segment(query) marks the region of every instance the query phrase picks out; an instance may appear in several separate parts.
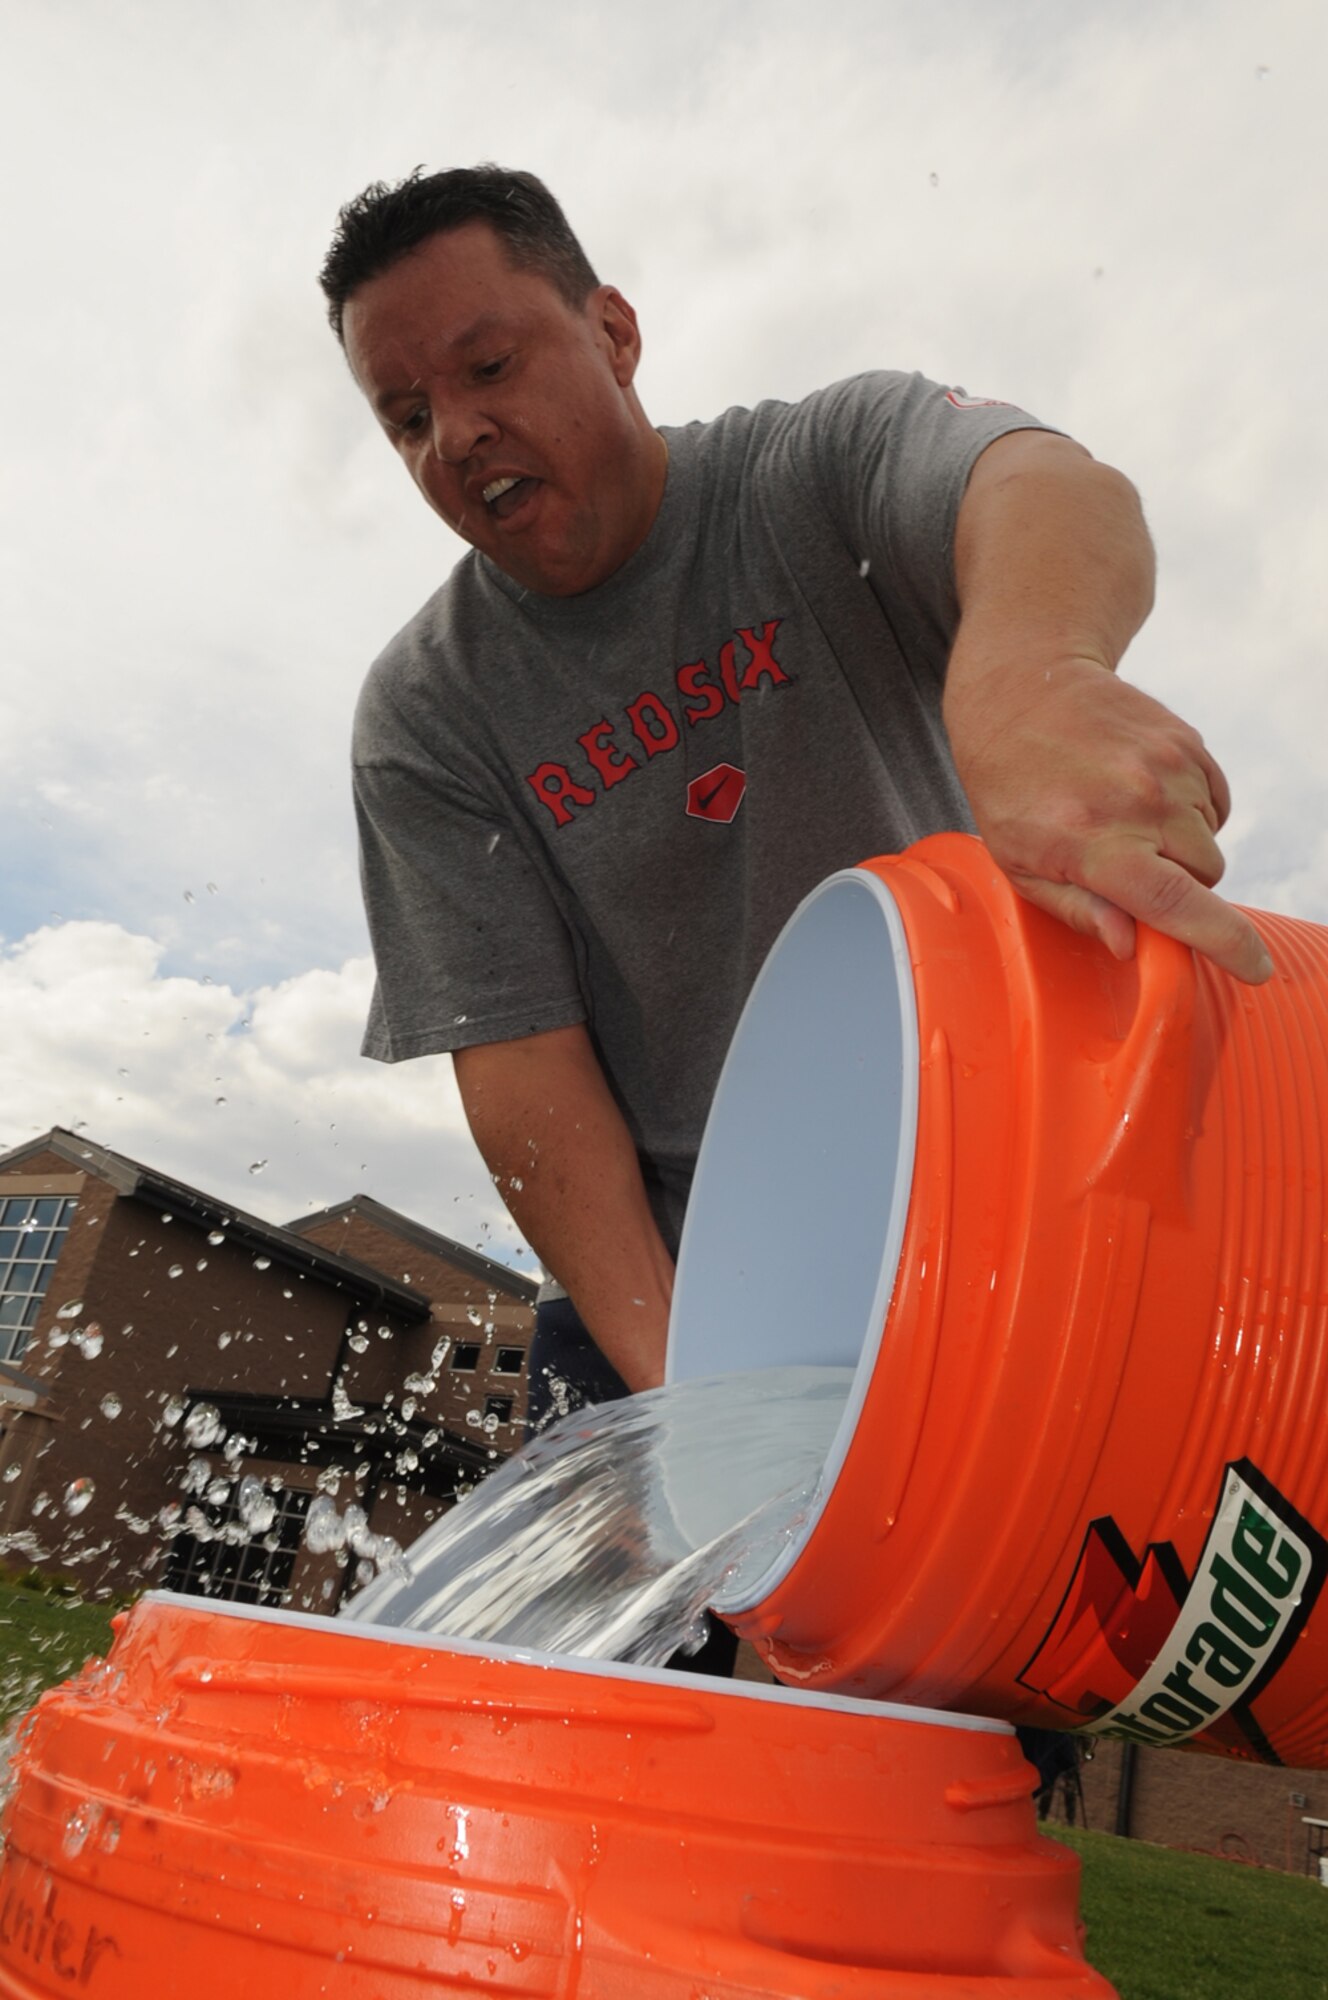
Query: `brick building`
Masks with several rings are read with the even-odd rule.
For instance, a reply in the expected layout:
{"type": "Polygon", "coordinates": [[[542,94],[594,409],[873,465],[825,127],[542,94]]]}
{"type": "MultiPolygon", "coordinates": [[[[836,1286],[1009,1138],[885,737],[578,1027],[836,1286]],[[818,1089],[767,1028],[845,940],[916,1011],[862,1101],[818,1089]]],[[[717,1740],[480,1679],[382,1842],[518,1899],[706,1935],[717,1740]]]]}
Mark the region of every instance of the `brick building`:
{"type": "MultiPolygon", "coordinates": [[[[1317,1858],[1322,1832],[1305,1821],[1328,1821],[1328,1771],[1248,1764],[1193,1751],[1153,1748],[1101,1738],[1084,1739],[1091,1754],[1079,1771],[1083,1805],[1073,1807],[1075,1819],[1091,1829],[1294,1872],[1318,1873],[1317,1858]]],[[[1059,1786],[1051,1817],[1062,1822],[1068,1817],[1064,1788],[1059,1786]]]]}
{"type": "Polygon", "coordinates": [[[74,1575],[83,1594],[132,1593],[153,1583],[256,1603],[331,1610],[385,1536],[404,1546],[514,1444],[524,1411],[526,1349],[533,1320],[534,1283],[363,1196],[280,1229],[76,1135],[57,1129],[0,1157],[0,1560],[74,1575]]]}

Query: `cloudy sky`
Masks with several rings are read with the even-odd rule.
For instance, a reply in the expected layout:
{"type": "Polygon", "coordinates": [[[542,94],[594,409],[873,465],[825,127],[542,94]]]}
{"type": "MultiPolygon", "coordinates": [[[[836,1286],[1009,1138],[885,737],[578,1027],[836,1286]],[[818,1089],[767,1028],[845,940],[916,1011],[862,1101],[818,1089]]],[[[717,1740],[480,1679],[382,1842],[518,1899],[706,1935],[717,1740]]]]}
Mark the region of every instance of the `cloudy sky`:
{"type": "Polygon", "coordinates": [[[314,278],[339,204],[371,179],[490,158],[535,169],[556,189],[597,264],[638,306],[647,339],[641,395],[656,422],[682,421],[880,365],[908,367],[1025,405],[1128,471],[1142,490],[1162,557],[1161,603],[1126,668],[1201,727],[1234,782],[1228,885],[1242,900],[1328,923],[1324,653],[1328,584],[1324,91],[1328,78],[1328,9],[1308,0],[823,0],[674,0],[651,23],[607,0],[512,0],[499,11],[443,0],[0,0],[0,137],[6,194],[0,493],[0,1145],[63,1123],[279,1221],[362,1189],[499,1256],[517,1248],[463,1127],[446,1058],[385,1070],[356,1055],[370,978],[345,772],[350,713],[366,664],[452,565],[459,547],[420,504],[359,402],[323,320],[314,278]]]}

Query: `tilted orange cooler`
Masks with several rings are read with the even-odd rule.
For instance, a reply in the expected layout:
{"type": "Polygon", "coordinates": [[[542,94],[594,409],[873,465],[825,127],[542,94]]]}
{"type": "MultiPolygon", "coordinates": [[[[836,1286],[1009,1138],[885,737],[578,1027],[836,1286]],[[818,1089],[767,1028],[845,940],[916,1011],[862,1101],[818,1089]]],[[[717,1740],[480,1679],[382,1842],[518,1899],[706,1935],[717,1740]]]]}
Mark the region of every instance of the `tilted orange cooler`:
{"type": "Polygon", "coordinates": [[[1078,1861],[1034,1830],[1029,1769],[1004,1725],[791,1696],[785,1690],[533,1656],[501,1657],[383,1629],[154,1595],[130,1612],[107,1662],[40,1700],[16,1753],[0,1869],[0,1992],[10,2000],[76,1994],[107,2000],[408,2000],[459,1992],[560,2000],[918,2000],[1112,2000],[1111,1989],[1082,1960],[1074,1914],[1078,1861]]]}
{"type": "Polygon", "coordinates": [[[1137,960],[1123,964],[1021,901],[978,841],[947,834],[831,878],[805,901],[775,945],[740,1021],[707,1127],[682,1247],[670,1342],[670,1376],[812,1361],[856,1368],[854,1388],[815,1509],[775,1570],[741,1582],[719,1606],[791,1685],[942,1705],[1300,1766],[1328,1763],[1328,1620],[1318,1601],[1328,1559],[1328,1372],[1325,1163],[1328,1086],[1328,930],[1251,912],[1277,967],[1269,985],[1247,989],[1164,936],[1140,930],[1137,960]]]}

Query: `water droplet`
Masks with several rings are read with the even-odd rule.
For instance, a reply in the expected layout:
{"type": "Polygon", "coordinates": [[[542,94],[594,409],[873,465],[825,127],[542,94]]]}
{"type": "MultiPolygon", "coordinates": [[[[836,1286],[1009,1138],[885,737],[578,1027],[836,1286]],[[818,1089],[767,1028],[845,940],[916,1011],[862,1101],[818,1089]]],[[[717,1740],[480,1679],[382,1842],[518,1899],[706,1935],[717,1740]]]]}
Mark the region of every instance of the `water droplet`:
{"type": "Polygon", "coordinates": [[[177,1395],[172,1395],[167,1398],[162,1411],[162,1422],[168,1426],[174,1426],[178,1424],[185,1413],[186,1405],[183,1399],[177,1395]]]}
{"type": "Polygon", "coordinates": [[[21,1476],[22,1466],[15,1461],[5,1468],[0,1477],[6,1483],[13,1483],[21,1476]]]}
{"type": "Polygon", "coordinates": [[[267,1158],[250,1163],[248,1171],[251,1176],[256,1176],[262,1173],[268,1163],[267,1158]]]}
{"type": "Polygon", "coordinates": [[[183,892],[183,900],[190,904],[194,903],[196,899],[192,891],[186,888],[183,892]]]}
{"type": "Polygon", "coordinates": [[[501,839],[501,833],[495,830],[488,839],[486,846],[487,853],[491,856],[495,851],[501,839]]]}
{"type": "Polygon", "coordinates": [[[190,1410],[185,1422],[184,1434],[190,1445],[198,1449],[204,1449],[218,1441],[224,1435],[224,1427],[219,1411],[209,1403],[198,1403],[190,1410]]]}
{"type": "Polygon", "coordinates": [[[205,886],[208,894],[218,894],[218,885],[214,882],[208,881],[205,886]]]}
{"type": "Polygon", "coordinates": [[[219,1229],[210,1232],[207,1239],[209,1243],[214,1246],[222,1244],[226,1239],[223,1231],[219,1229]]]}
{"type": "Polygon", "coordinates": [[[99,1807],[89,1801],[84,1801],[74,1808],[65,1820],[62,1842],[63,1853],[72,1858],[80,1854],[100,1817],[99,1807]]]}
{"type": "Polygon", "coordinates": [[[57,1317],[61,1319],[69,1319],[76,1318],[83,1312],[83,1301],[79,1299],[62,1305],[58,1308],[57,1317]]]}
{"type": "Polygon", "coordinates": [[[123,1407],[120,1396],[115,1391],[110,1391],[102,1397],[99,1406],[102,1414],[109,1419],[115,1419],[120,1415],[123,1407]]]}
{"type": "Polygon", "coordinates": [[[345,1542],[345,1525],[332,1500],[321,1493],[311,1503],[306,1517],[304,1540],[311,1553],[325,1553],[341,1549],[345,1542]]]}
{"type": "Polygon", "coordinates": [[[929,175],[929,182],[932,187],[939,187],[939,174],[933,170],[929,175]]]}
{"type": "Polygon", "coordinates": [[[276,1519],[277,1502],[254,1475],[245,1475],[240,1482],[236,1502],[239,1518],[252,1536],[260,1536],[268,1532],[276,1519]]]}
{"type": "Polygon", "coordinates": [[[79,1349],[85,1358],[90,1360],[99,1357],[104,1345],[104,1336],[98,1324],[92,1323],[80,1333],[76,1330],[71,1336],[71,1343],[79,1349]]]}
{"type": "Polygon", "coordinates": [[[168,1277],[172,1279],[176,1279],[183,1275],[183,1266],[177,1263],[170,1266],[168,1270],[168,1277]]]}
{"type": "Polygon", "coordinates": [[[253,1260],[254,1267],[259,1270],[267,1270],[271,1264],[271,1259],[263,1255],[257,1255],[253,1260]]]}
{"type": "Polygon", "coordinates": [[[204,1258],[197,1259],[196,1269],[201,1272],[207,1268],[208,1260],[204,1258]]]}
{"type": "Polygon", "coordinates": [[[228,1101],[226,1095],[219,1095],[214,1100],[215,1106],[224,1106],[228,1101]]]}
{"type": "Polygon", "coordinates": [[[472,1306],[467,1308],[466,1317],[471,1324],[477,1327],[481,1325],[483,1317],[481,1311],[476,1307],[472,1306]]]}
{"type": "Polygon", "coordinates": [[[367,1334],[360,1332],[353,1332],[347,1336],[348,1345],[357,1353],[362,1353],[369,1347],[369,1338],[367,1334]]]}
{"type": "Polygon", "coordinates": [[[90,1478],[82,1477],[74,1480],[67,1488],[64,1497],[64,1506],[67,1513],[73,1516],[83,1513],[90,1504],[95,1494],[95,1484],[90,1478]]]}

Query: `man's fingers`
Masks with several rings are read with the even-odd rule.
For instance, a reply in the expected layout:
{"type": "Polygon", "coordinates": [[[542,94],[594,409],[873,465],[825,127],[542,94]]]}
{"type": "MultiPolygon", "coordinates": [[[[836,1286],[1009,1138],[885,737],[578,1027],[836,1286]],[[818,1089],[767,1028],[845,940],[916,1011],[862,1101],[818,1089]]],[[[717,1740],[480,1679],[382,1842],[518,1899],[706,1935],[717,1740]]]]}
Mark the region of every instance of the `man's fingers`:
{"type": "Polygon", "coordinates": [[[1212,808],[1206,800],[1203,805],[1196,803],[1172,812],[1161,829],[1160,853],[1166,859],[1176,864],[1207,888],[1214,888],[1225,872],[1225,860],[1215,838],[1216,829],[1209,818],[1212,808]]]}
{"type": "Polygon", "coordinates": [[[1081,935],[1094,937],[1119,959],[1128,959],[1133,955],[1135,944],[1134,920],[1118,907],[1088,890],[1070,883],[1058,882],[1010,871],[1010,878],[1021,897],[1081,935]]]}
{"type": "Polygon", "coordinates": [[[1185,866],[1136,842],[1114,844],[1109,852],[1095,856],[1089,873],[1094,893],[1141,922],[1184,943],[1245,983],[1260,984],[1272,974],[1273,966],[1258,931],[1243,913],[1216,895],[1185,866]]]}
{"type": "Polygon", "coordinates": [[[1220,830],[1229,817],[1231,806],[1231,795],[1225,775],[1220,766],[1201,743],[1197,755],[1197,760],[1206,780],[1212,809],[1215,817],[1212,827],[1214,833],[1220,830]]]}

